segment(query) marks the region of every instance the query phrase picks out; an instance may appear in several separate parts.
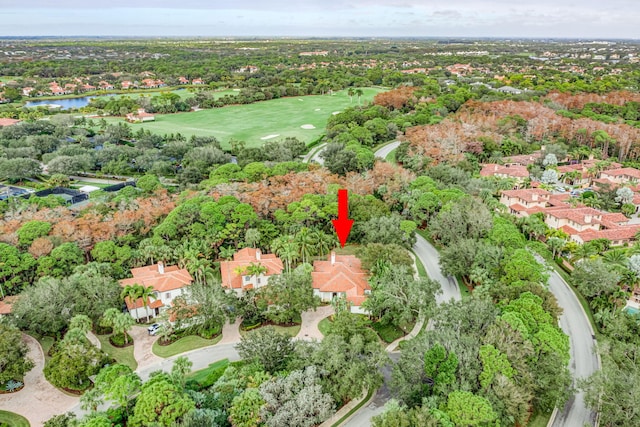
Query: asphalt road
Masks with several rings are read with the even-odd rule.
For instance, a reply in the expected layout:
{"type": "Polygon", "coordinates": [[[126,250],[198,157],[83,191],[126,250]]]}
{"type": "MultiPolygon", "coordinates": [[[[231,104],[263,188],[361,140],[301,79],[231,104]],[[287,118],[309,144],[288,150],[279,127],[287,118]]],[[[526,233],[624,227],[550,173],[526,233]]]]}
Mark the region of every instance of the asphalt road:
{"type": "Polygon", "coordinates": [[[445,277],[440,270],[439,261],[439,254],[435,248],[424,238],[417,234],[417,241],[413,248],[414,252],[421,261],[425,268],[429,277],[434,280],[438,281],[441,285],[442,293],[436,296],[436,300],[439,305],[452,299],[457,300],[461,299],[459,286],[456,280],[451,277],[445,277]]]}
{"type": "MultiPolygon", "coordinates": [[[[170,357],[136,372],[137,372],[143,382],[147,380],[152,372],[160,370],[166,372],[170,372],[175,360],[179,357],[186,356],[193,364],[192,371],[196,371],[207,367],[214,362],[227,358],[231,361],[236,361],[241,359],[235,348],[236,343],[228,343],[194,350],[190,352],[170,357]]],[[[78,404],[69,410],[81,417],[85,415],[89,412],[82,410],[78,404]]],[[[100,406],[98,410],[107,410],[111,403],[107,403],[100,406]]]]}
{"type": "Polygon", "coordinates": [[[319,147],[314,147],[308,154],[304,156],[303,162],[308,163],[314,162],[319,164],[322,165],[324,164],[324,160],[320,156],[320,155],[324,150],[326,147],[327,143],[323,143],[318,146],[319,147]]]}
{"type": "MultiPolygon", "coordinates": [[[[439,255],[437,251],[429,242],[419,235],[416,235],[417,239],[416,243],[413,248],[414,252],[424,266],[430,278],[439,282],[443,293],[436,295],[436,300],[438,304],[448,301],[452,299],[457,300],[461,299],[459,287],[455,279],[443,275],[440,269],[439,262],[439,255]]],[[[360,408],[347,422],[342,425],[345,427],[367,427],[371,426],[371,418],[383,412],[383,408],[386,403],[391,397],[389,390],[389,382],[391,378],[392,365],[390,364],[383,368],[384,382],[382,386],[376,393],[370,403],[360,408]]],[[[395,363],[399,357],[399,353],[390,353],[390,356],[395,363]]],[[[377,157],[380,150],[375,153],[377,157]]]]}
{"type": "MultiPolygon", "coordinates": [[[[596,354],[595,339],[591,325],[578,299],[573,291],[557,272],[553,270],[550,275],[549,290],[556,296],[558,303],[564,311],[560,318],[560,325],[563,331],[569,336],[570,344],[570,370],[574,379],[574,384],[578,380],[589,376],[600,368],[599,360],[596,354]]],[[[564,408],[560,408],[552,426],[554,427],[575,426],[579,427],[586,426],[595,426],[596,414],[585,406],[583,392],[578,392],[566,404],[564,408]]]]}
{"type": "Polygon", "coordinates": [[[392,151],[396,149],[400,144],[400,142],[399,141],[395,141],[381,148],[374,153],[375,157],[378,158],[385,159],[388,154],[392,151]]]}

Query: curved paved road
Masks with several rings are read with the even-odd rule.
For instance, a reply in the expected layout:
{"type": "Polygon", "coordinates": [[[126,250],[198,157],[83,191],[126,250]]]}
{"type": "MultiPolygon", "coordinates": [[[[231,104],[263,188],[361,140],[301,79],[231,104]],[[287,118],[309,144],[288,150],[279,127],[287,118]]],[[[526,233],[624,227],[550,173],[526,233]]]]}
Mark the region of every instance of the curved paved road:
{"type": "Polygon", "coordinates": [[[400,141],[395,141],[391,143],[377,150],[376,150],[374,154],[376,158],[386,159],[387,155],[392,151],[396,149],[400,145],[400,141]]]}
{"type": "Polygon", "coordinates": [[[322,165],[324,164],[324,159],[320,157],[320,155],[324,150],[326,147],[327,143],[323,143],[318,146],[319,147],[314,147],[309,153],[304,156],[303,161],[303,162],[308,163],[314,162],[319,164],[322,165]]]}
{"type": "MultiPolygon", "coordinates": [[[[460,289],[456,280],[451,277],[445,277],[440,270],[439,261],[439,254],[435,248],[425,239],[421,235],[416,235],[417,240],[413,250],[424,266],[430,278],[440,283],[443,292],[435,296],[438,304],[448,301],[452,299],[457,300],[461,299],[460,289]]],[[[371,424],[371,418],[383,412],[383,408],[386,402],[391,398],[388,387],[388,383],[391,373],[392,365],[387,365],[382,370],[385,380],[383,386],[378,390],[369,404],[360,408],[347,422],[342,425],[345,427],[369,427],[371,424]]],[[[395,363],[399,357],[398,353],[391,353],[390,356],[395,363]]],[[[380,151],[394,144],[393,143],[376,152],[376,157],[380,151]]]]}
{"type": "MultiPolygon", "coordinates": [[[[579,379],[585,378],[600,369],[600,361],[597,353],[595,337],[592,327],[577,297],[569,286],[556,271],[552,270],[549,282],[549,289],[557,298],[559,306],[563,308],[563,313],[560,317],[560,325],[563,331],[569,336],[570,346],[570,371],[574,379],[574,383],[579,379]]],[[[558,413],[552,425],[553,427],[574,426],[596,426],[596,413],[586,407],[583,393],[579,392],[569,399],[564,408],[559,408],[558,413]]]]}

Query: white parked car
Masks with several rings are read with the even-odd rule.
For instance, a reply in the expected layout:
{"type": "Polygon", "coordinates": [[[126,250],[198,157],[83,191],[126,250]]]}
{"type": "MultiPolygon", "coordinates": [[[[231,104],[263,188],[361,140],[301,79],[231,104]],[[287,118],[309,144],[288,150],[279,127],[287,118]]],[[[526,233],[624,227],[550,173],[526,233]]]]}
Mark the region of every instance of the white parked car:
{"type": "Polygon", "coordinates": [[[156,335],[157,331],[161,328],[161,324],[158,323],[154,323],[154,324],[148,327],[148,333],[153,336],[156,335]]]}

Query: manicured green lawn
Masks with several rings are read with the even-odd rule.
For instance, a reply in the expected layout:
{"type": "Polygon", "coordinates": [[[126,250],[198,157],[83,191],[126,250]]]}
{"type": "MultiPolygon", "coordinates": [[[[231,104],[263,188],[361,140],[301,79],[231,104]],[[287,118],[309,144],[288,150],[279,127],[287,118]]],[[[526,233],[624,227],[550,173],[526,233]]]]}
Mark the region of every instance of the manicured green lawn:
{"type": "Polygon", "coordinates": [[[109,335],[96,335],[101,344],[101,349],[111,357],[112,357],[119,363],[127,365],[134,371],[137,367],[137,363],[134,357],[134,347],[133,345],[122,348],[114,347],[109,341],[109,335]]]}
{"type": "Polygon", "coordinates": [[[50,358],[49,354],[48,353],[50,349],[53,345],[55,341],[53,337],[45,336],[43,337],[37,338],[37,339],[41,346],[44,354],[45,360],[45,362],[49,360],[50,358]]]}
{"type": "MultiPolygon", "coordinates": [[[[141,128],[160,134],[180,133],[185,136],[214,136],[220,140],[224,148],[229,148],[231,139],[245,141],[249,147],[260,147],[266,140],[261,138],[271,136],[275,140],[281,140],[287,137],[295,137],[308,144],[324,133],[327,121],[334,111],[342,111],[348,107],[357,105],[357,100],[351,101],[346,91],[340,91],[332,95],[316,95],[300,97],[283,98],[244,105],[237,105],[184,113],[164,115],[157,115],[154,122],[131,125],[134,132],[141,128]],[[302,125],[312,125],[314,129],[302,129],[302,125]]],[[[365,88],[362,103],[371,101],[376,94],[385,90],[378,88],[365,88]]],[[[106,118],[111,122],[123,122],[123,118],[106,118]]]]}
{"type": "Polygon", "coordinates": [[[187,381],[192,380],[198,383],[202,387],[209,386],[213,384],[217,378],[210,378],[210,375],[215,372],[223,373],[223,369],[225,369],[229,364],[229,359],[223,359],[210,364],[207,368],[205,368],[192,372],[186,376],[187,381]]]}
{"type": "Polygon", "coordinates": [[[424,266],[420,259],[416,255],[415,257],[415,263],[418,273],[419,276],[422,277],[428,277],[428,275],[424,266]]]}
{"type": "Polygon", "coordinates": [[[528,424],[527,423],[527,427],[546,427],[548,424],[549,420],[551,416],[551,413],[545,413],[537,412],[532,415],[532,416],[528,424]]]}
{"type": "Polygon", "coordinates": [[[394,325],[383,325],[377,322],[372,324],[372,327],[383,341],[387,343],[391,343],[397,339],[405,335],[403,331],[399,328],[394,325]]]}
{"type": "Polygon", "coordinates": [[[318,328],[322,334],[326,336],[331,326],[331,322],[327,316],[326,318],[322,319],[318,324],[318,328]]]}
{"type": "Polygon", "coordinates": [[[385,160],[390,163],[396,163],[396,149],[393,149],[385,158],[385,160]]]}
{"type": "Polygon", "coordinates": [[[300,332],[301,326],[300,324],[288,327],[278,326],[273,326],[276,331],[282,334],[285,334],[294,337],[300,332]]]}
{"type": "Polygon", "coordinates": [[[213,345],[220,341],[222,339],[222,335],[219,336],[210,340],[205,339],[194,335],[189,335],[178,340],[170,345],[164,346],[159,345],[157,339],[152,348],[153,353],[160,357],[166,358],[192,350],[213,345]]]}
{"type": "Polygon", "coordinates": [[[10,427],[29,427],[30,425],[27,419],[18,414],[2,410],[0,410],[0,425],[7,425],[10,427]]]}

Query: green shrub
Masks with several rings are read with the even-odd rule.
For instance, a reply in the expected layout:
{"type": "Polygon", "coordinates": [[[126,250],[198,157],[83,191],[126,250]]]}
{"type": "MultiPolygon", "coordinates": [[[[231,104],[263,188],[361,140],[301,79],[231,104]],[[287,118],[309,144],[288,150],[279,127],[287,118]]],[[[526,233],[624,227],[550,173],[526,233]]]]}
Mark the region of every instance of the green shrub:
{"type": "Polygon", "coordinates": [[[121,334],[116,334],[112,335],[109,339],[110,343],[116,347],[123,347],[134,344],[133,343],[133,338],[129,335],[127,333],[127,343],[125,343],[125,334],[119,333],[121,334]]]}
{"type": "Polygon", "coordinates": [[[203,328],[199,329],[198,334],[201,337],[205,339],[211,339],[217,336],[221,333],[222,329],[223,328],[219,325],[215,325],[208,328],[203,328]]]}

